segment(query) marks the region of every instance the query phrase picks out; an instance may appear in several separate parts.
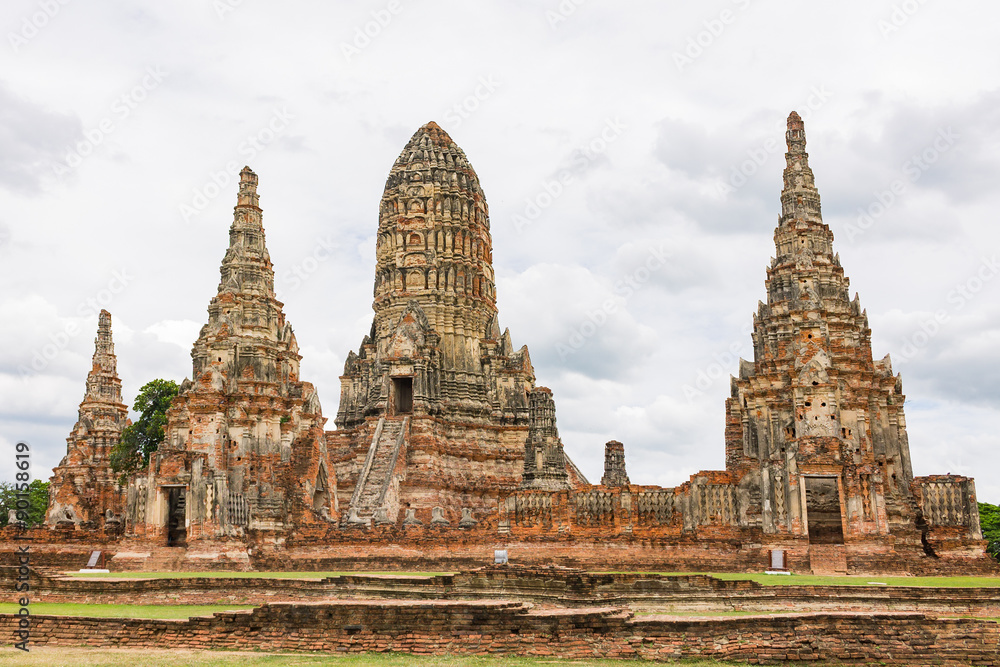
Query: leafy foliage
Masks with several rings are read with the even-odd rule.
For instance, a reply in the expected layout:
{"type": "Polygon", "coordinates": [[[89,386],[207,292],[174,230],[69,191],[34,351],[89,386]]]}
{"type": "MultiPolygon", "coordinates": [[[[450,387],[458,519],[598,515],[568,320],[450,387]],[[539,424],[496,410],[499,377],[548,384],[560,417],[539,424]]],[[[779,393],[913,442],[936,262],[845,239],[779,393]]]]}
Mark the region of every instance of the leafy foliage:
{"type": "Polygon", "coordinates": [[[988,541],[987,551],[995,558],[1000,559],[1000,506],[980,502],[978,503],[981,527],[984,539],[988,541]]]}
{"type": "Polygon", "coordinates": [[[165,436],[164,429],[167,422],[166,413],[173,399],[179,392],[179,386],[172,380],[154,379],[142,387],[131,409],[140,414],[138,420],[123,429],[120,441],[111,451],[110,462],[113,471],[120,474],[119,483],[124,484],[128,476],[149,464],[150,455],[157,450],[165,436]]]}
{"type": "MultiPolygon", "coordinates": [[[[49,501],[49,483],[35,478],[28,486],[28,495],[20,498],[26,498],[28,502],[26,523],[28,527],[41,525],[44,521],[49,501]]],[[[3,482],[0,485],[0,527],[6,526],[8,522],[8,514],[10,509],[18,509],[17,504],[18,498],[16,484],[3,482]]]]}

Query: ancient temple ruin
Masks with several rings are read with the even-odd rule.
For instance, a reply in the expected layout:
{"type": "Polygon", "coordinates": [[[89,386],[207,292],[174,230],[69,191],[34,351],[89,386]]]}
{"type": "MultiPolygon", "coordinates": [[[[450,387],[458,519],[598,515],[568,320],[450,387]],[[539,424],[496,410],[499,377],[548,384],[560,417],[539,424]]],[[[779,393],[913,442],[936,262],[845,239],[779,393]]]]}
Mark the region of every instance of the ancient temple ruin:
{"type": "Polygon", "coordinates": [[[239,193],[217,293],[208,306],[209,318],[192,349],[192,379],[184,381],[169,410],[164,442],[151,458],[148,471],[134,478],[128,489],[128,532],[134,536],[165,539],[167,545],[181,545],[198,538],[243,537],[250,533],[280,539],[297,526],[328,522],[337,517],[336,478],[327,456],[322,409],[313,385],[300,379],[298,344],[274,292],[274,272],[266,246],[257,191],[258,177],[247,167],[240,172],[239,193]]]}
{"type": "Polygon", "coordinates": [[[110,452],[120,439],[122,431],[128,423],[128,407],[122,402],[121,381],[117,374],[117,363],[112,336],[110,312],[101,309],[92,365],[86,381],[85,395],[79,407],[78,419],[67,440],[67,453],[54,470],[49,489],[49,505],[46,516],[46,525],[70,525],[85,528],[117,528],[124,508],[124,498],[116,476],[110,468],[110,452]]]}
{"type": "Polygon", "coordinates": [[[726,468],[740,480],[750,475],[760,483],[747,490],[745,520],[768,534],[806,536],[813,552],[825,549],[834,560],[845,552],[836,545],[874,543],[866,550],[931,550],[942,529],[962,529],[968,539],[978,538],[979,524],[972,481],[956,477],[943,482],[956,511],[929,526],[921,502],[932,516],[937,500],[925,492],[930,481],[913,477],[903,407],[901,377],[893,374],[890,357],[873,361],[869,323],[856,294],[852,301],[839,257],[832,248],[833,234],[821,218],[820,199],[808,162],[803,122],[794,111],[788,120],[786,165],[779,223],[775,233],[776,254],[766,272],[767,303],[760,303],[753,324],[754,363],[742,361],[727,404],[726,437],[726,468]]]}
{"type": "Polygon", "coordinates": [[[500,505],[500,531],[516,536],[561,534],[596,539],[627,535],[660,540],[681,552],[685,544],[703,549],[714,542],[721,553],[730,549],[729,563],[766,561],[764,551],[789,552],[797,566],[820,572],[893,570],[912,571],[942,558],[965,562],[969,568],[990,567],[983,553],[974,483],[967,477],[948,475],[913,478],[899,376],[893,374],[890,359],[873,360],[868,322],[857,295],[852,301],[829,226],[822,222],[819,196],[805,150],[803,120],[794,111],[788,118],[786,164],[779,222],[775,234],[776,254],[766,272],[767,303],[760,303],[753,325],[754,362],[740,360],[739,377],[732,379],[732,394],[726,403],[726,471],[702,471],[677,488],[628,485],[620,443],[608,443],[603,484],[550,493],[525,488],[504,498],[500,505]]]}
{"type": "MultiPolygon", "coordinates": [[[[435,122],[421,127],[406,144],[389,173],[379,207],[374,296],[374,320],[357,353],[351,352],[346,360],[336,430],[326,434],[335,459],[342,506],[347,508],[349,522],[362,523],[428,522],[476,521],[494,512],[498,496],[519,486],[525,443],[531,421],[529,398],[536,382],[527,348],[514,349],[509,331],[499,329],[488,209],[480,181],[464,153],[435,122]]],[[[570,462],[568,474],[577,482],[584,478],[570,462]]]]}
{"type": "MultiPolygon", "coordinates": [[[[420,561],[427,567],[474,563],[499,546],[530,562],[644,569],[760,570],[769,565],[812,572],[995,573],[996,565],[984,554],[973,480],[953,475],[913,477],[899,380],[888,358],[874,360],[867,318],[856,295],[852,300],[809,164],[802,119],[794,112],[788,117],[786,163],[774,257],[766,270],[766,298],[753,317],[754,361],[741,361],[725,407],[725,470],[699,472],[675,488],[631,484],[622,442],[607,442],[602,483],[591,486],[569,458],[559,435],[551,390],[537,386],[527,347],[515,349],[509,332],[499,327],[487,203],[475,172],[461,149],[434,122],[423,126],[410,139],[389,172],[379,209],[372,326],[345,364],[335,430],[328,432],[314,386],[300,379],[298,346],[274,290],[274,272],[266,247],[255,173],[244,167],[217,294],[192,351],[193,371],[169,409],[165,440],[144,471],[130,478],[126,493],[116,485],[107,457],[128,417],[115,367],[109,314],[102,311],[93,366],[67,453],[53,479],[49,525],[105,529],[103,539],[116,539],[123,514],[124,545],[167,546],[233,544],[247,566],[322,569],[420,561]]],[[[123,549],[118,561],[146,561],[147,552],[123,549]]]]}

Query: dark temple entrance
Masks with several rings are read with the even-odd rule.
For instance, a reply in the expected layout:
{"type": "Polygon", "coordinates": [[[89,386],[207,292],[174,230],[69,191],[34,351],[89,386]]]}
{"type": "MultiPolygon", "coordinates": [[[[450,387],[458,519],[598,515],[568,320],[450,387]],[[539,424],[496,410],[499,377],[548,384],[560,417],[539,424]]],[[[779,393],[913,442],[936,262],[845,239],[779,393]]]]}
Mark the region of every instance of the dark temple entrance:
{"type": "Polygon", "coordinates": [[[398,377],[392,378],[394,394],[394,413],[397,415],[412,413],[413,407],[413,377],[398,377]]]}
{"type": "Polygon", "coordinates": [[[168,487],[168,494],[167,546],[186,546],[186,487],[168,487]]]}
{"type": "Polygon", "coordinates": [[[844,538],[839,486],[835,477],[806,477],[805,481],[809,544],[844,544],[844,538]]]}

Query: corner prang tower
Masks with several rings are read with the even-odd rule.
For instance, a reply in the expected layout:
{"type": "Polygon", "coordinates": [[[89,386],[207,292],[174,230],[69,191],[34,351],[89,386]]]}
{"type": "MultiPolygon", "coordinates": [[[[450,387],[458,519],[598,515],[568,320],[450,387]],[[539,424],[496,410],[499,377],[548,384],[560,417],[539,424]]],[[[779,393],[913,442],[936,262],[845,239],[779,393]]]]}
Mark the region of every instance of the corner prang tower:
{"type": "Polygon", "coordinates": [[[121,381],[117,373],[117,363],[112,336],[111,315],[106,309],[99,313],[98,327],[91,369],[87,378],[85,395],[79,407],[78,419],[67,441],[67,453],[55,469],[50,484],[50,500],[45,523],[52,525],[69,522],[95,528],[105,527],[109,509],[113,517],[121,514],[124,507],[124,495],[110,466],[110,452],[120,439],[122,431],[128,423],[128,407],[122,402],[121,381]]]}
{"type": "Polygon", "coordinates": [[[300,356],[296,338],[274,291],[274,271],[266,245],[255,172],[246,166],[240,173],[239,189],[227,250],[221,264],[219,289],[208,306],[208,318],[192,348],[192,379],[184,381],[167,414],[164,443],[151,457],[148,473],[133,480],[128,495],[130,526],[137,535],[166,538],[167,545],[184,544],[189,540],[271,534],[275,539],[307,524],[324,526],[337,515],[336,482],[327,456],[322,409],[314,386],[299,377],[300,356]]]}
{"type": "Polygon", "coordinates": [[[727,400],[726,445],[727,469],[743,477],[747,473],[760,482],[747,516],[767,533],[807,535],[811,544],[837,544],[871,538],[919,548],[921,517],[911,485],[914,481],[906,430],[901,379],[893,374],[890,359],[873,360],[868,320],[857,296],[850,298],[848,280],[832,246],[833,234],[821,217],[820,199],[809,164],[803,122],[794,111],[788,117],[786,165],[781,196],[781,215],[774,236],[776,253],[766,274],[767,303],[759,303],[753,330],[754,362],[740,361],[739,378],[732,381],[732,397],[727,400]]]}

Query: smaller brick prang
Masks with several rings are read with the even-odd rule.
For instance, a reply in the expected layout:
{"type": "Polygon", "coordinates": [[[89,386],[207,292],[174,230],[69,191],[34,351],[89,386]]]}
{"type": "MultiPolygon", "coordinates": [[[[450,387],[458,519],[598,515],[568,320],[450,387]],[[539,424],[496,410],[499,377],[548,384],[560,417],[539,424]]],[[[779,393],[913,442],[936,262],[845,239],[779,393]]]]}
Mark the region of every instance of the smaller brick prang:
{"type": "Polygon", "coordinates": [[[601,480],[601,485],[608,487],[617,487],[628,486],[630,482],[625,465],[624,447],[623,443],[616,441],[608,441],[605,446],[605,462],[604,475],[601,480]]]}

